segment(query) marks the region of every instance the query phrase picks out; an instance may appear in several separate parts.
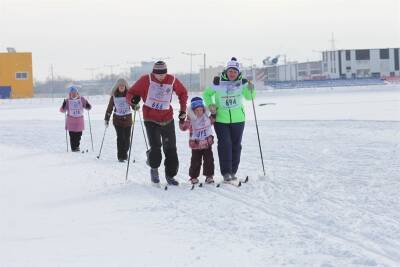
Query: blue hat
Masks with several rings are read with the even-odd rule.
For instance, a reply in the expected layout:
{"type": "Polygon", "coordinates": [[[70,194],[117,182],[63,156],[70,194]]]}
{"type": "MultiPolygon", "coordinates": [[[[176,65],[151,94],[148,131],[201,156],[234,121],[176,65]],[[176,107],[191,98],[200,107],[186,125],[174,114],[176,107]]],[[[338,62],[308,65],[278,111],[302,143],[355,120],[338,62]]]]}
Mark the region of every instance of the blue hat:
{"type": "Polygon", "coordinates": [[[203,101],[201,97],[193,97],[191,100],[191,106],[192,110],[193,110],[199,107],[204,107],[204,105],[203,101]]]}
{"type": "Polygon", "coordinates": [[[72,85],[73,86],[69,86],[68,89],[69,93],[78,93],[78,88],[76,86],[72,85]]]}

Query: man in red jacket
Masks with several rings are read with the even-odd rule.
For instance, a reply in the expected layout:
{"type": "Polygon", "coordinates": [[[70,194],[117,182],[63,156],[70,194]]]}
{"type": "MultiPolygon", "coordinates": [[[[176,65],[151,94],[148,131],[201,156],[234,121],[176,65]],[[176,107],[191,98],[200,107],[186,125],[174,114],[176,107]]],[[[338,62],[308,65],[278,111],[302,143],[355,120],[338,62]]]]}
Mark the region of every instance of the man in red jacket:
{"type": "Polygon", "coordinates": [[[151,181],[156,184],[160,183],[158,169],[162,161],[161,147],[162,145],[165,158],[164,162],[165,168],[165,176],[168,184],[175,185],[179,184],[174,178],[178,171],[179,163],[177,154],[175,128],[173,116],[173,110],[171,105],[172,93],[175,92],[179,99],[180,107],[179,120],[184,120],[186,117],[186,108],[188,96],[187,91],[181,82],[172,75],[167,74],[167,67],[164,61],[158,61],[154,64],[152,73],[141,77],[128,91],[126,98],[135,110],[139,109],[139,103],[141,98],[144,102],[143,109],[143,116],[150,147],[147,162],[151,169],[151,181]]]}

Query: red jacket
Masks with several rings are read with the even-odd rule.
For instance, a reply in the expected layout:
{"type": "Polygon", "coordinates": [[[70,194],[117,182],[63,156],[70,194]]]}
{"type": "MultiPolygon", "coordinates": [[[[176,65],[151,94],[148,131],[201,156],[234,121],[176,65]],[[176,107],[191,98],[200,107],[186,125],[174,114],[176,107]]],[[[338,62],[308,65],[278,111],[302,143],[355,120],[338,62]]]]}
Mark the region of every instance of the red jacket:
{"type": "MultiPolygon", "coordinates": [[[[160,123],[167,122],[173,119],[173,109],[171,104],[169,110],[159,110],[151,108],[143,104],[143,116],[144,120],[152,121],[160,123]]],[[[128,91],[126,98],[127,98],[128,103],[131,103],[131,100],[135,95],[140,96],[144,103],[146,101],[149,87],[150,83],[149,79],[149,75],[144,75],[138,80],[132,86],[128,91]]],[[[182,83],[176,78],[173,86],[173,90],[179,99],[180,107],[180,111],[185,111],[186,113],[188,95],[186,89],[182,83]]],[[[158,81],[151,73],[151,80],[159,84],[172,84],[175,76],[168,74],[162,82],[158,81]]]]}

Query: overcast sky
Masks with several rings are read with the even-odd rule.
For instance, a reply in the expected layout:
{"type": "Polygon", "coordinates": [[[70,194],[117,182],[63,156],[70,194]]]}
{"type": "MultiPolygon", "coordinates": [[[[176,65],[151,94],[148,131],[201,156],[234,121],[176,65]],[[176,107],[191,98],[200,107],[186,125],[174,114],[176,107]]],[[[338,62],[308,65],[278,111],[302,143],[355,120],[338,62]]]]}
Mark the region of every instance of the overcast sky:
{"type": "MultiPolygon", "coordinates": [[[[250,60],[244,58],[252,58],[254,64],[261,65],[261,60],[267,56],[278,54],[286,54],[289,60],[301,61],[319,59],[317,51],[331,48],[331,33],[334,32],[336,49],[400,47],[400,0],[217,0],[144,0],[140,1],[132,0],[0,0],[0,50],[4,51],[6,47],[15,47],[17,51],[33,53],[34,79],[43,80],[50,76],[50,67],[52,63],[56,74],[76,79],[91,78],[91,72],[87,68],[99,68],[96,72],[110,73],[110,68],[104,65],[120,65],[114,67],[114,72],[126,71],[129,65],[133,65],[138,61],[169,57],[166,61],[170,72],[190,71],[190,58],[180,52],[207,53],[207,65],[217,65],[227,61],[231,56],[235,56],[246,65],[250,65],[250,60]]],[[[192,69],[197,70],[203,62],[202,56],[194,56],[192,69]]]]}

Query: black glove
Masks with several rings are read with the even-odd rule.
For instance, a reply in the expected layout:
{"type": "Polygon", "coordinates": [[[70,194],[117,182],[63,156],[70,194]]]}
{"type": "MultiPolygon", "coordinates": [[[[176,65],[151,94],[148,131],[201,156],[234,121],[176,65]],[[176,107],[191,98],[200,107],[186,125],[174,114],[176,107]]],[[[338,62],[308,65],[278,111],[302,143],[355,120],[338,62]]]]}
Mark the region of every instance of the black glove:
{"type": "Polygon", "coordinates": [[[131,100],[131,105],[133,105],[131,106],[136,105],[140,102],[141,98],[140,96],[136,95],[134,95],[131,100]]]}
{"type": "Polygon", "coordinates": [[[180,111],[179,115],[178,116],[180,122],[183,122],[186,118],[186,112],[184,111],[180,111]]]}
{"type": "Polygon", "coordinates": [[[66,103],[67,103],[65,99],[64,100],[62,105],[62,109],[65,109],[66,107],[66,103]]]}
{"type": "Polygon", "coordinates": [[[141,97],[137,95],[134,95],[131,100],[131,105],[132,109],[137,110],[139,110],[140,106],[139,104],[141,97]]]}
{"type": "Polygon", "coordinates": [[[86,105],[86,109],[91,110],[92,107],[87,101],[86,105]]]}

